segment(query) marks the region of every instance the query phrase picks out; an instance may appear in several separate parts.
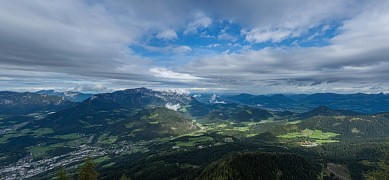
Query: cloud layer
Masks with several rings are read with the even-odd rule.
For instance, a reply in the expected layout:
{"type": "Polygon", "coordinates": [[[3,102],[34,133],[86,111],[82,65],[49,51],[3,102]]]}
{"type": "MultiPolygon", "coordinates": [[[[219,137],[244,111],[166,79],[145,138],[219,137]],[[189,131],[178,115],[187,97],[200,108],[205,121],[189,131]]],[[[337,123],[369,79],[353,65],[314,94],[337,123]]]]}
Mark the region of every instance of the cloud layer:
{"type": "Polygon", "coordinates": [[[82,1],[70,0],[64,1],[0,1],[0,86],[2,90],[33,90],[45,88],[70,89],[101,92],[142,86],[154,88],[177,88],[199,90],[263,93],[325,92],[389,92],[389,22],[389,3],[382,1],[337,0],[331,1],[282,0],[266,1],[185,1],[172,0],[166,1],[82,1]]]}

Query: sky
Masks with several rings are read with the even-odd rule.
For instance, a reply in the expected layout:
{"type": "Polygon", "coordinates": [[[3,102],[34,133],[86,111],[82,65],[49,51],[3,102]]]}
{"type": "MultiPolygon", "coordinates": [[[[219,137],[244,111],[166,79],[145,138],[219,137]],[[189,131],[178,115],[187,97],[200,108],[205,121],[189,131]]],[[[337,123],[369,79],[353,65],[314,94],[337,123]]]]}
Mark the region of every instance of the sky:
{"type": "Polygon", "coordinates": [[[16,1],[0,0],[0,90],[33,91],[44,89],[70,90],[86,92],[108,92],[121,89],[144,87],[158,89],[176,89],[194,92],[244,92],[257,94],[334,92],[339,93],[389,93],[389,1],[381,0],[243,0],[114,0],[20,0],[16,1]]]}

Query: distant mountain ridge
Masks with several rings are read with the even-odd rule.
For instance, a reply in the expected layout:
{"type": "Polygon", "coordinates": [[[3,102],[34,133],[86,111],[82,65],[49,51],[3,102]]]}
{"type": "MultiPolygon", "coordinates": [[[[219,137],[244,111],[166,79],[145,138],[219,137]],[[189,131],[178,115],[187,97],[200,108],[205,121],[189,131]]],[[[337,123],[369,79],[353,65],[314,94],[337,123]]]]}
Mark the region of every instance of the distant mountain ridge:
{"type": "Polygon", "coordinates": [[[102,106],[109,107],[128,107],[137,108],[151,106],[166,106],[167,104],[176,105],[183,106],[181,105],[189,104],[193,99],[190,95],[173,92],[157,91],[151,89],[143,88],[136,88],[134,89],[129,89],[107,93],[97,94],[84,101],[82,104],[86,104],[97,107],[97,108],[101,105],[101,108],[103,108],[102,106]]]}
{"type": "Polygon", "coordinates": [[[150,89],[142,88],[136,88],[94,95],[86,100],[70,108],[51,114],[44,119],[29,126],[36,126],[52,128],[57,132],[64,133],[73,133],[77,132],[94,133],[101,133],[105,132],[110,134],[121,135],[126,135],[132,131],[132,138],[138,138],[155,137],[173,135],[190,132],[197,129],[190,119],[186,118],[177,110],[172,110],[166,107],[167,104],[174,104],[180,107],[190,103],[193,99],[190,95],[171,92],[155,91],[150,89]]]}
{"type": "Polygon", "coordinates": [[[299,114],[299,117],[302,118],[307,118],[317,116],[354,116],[361,115],[361,113],[354,112],[349,110],[338,110],[332,109],[328,107],[324,106],[320,106],[310,111],[299,114]]]}
{"type": "Polygon", "coordinates": [[[365,94],[361,93],[353,94],[320,93],[315,94],[307,95],[308,94],[285,95],[280,94],[274,95],[260,95],[242,94],[231,96],[223,96],[224,99],[229,102],[234,102],[254,106],[259,106],[265,108],[275,109],[292,110],[302,112],[321,106],[326,106],[334,109],[338,109],[349,110],[362,113],[367,113],[372,114],[382,112],[389,112],[389,95],[381,93],[377,94],[365,94]]]}
{"type": "Polygon", "coordinates": [[[212,121],[220,121],[220,120],[224,121],[229,120],[227,121],[242,122],[257,122],[268,119],[269,118],[274,116],[266,110],[260,109],[262,108],[252,107],[246,106],[233,103],[228,103],[230,104],[212,104],[209,108],[209,114],[205,117],[208,119],[212,121]]]}
{"type": "Polygon", "coordinates": [[[74,103],[67,100],[63,97],[53,96],[47,95],[43,95],[35,93],[24,92],[24,93],[6,91],[2,91],[0,94],[0,114],[26,114],[35,112],[40,111],[56,111],[68,108],[74,105],[74,103]]]}
{"type": "Polygon", "coordinates": [[[321,106],[310,111],[302,113],[297,116],[302,122],[297,125],[304,129],[320,129],[324,131],[333,132],[340,134],[345,138],[366,137],[385,137],[389,135],[389,113],[380,113],[372,115],[368,115],[355,112],[347,110],[336,110],[323,106],[321,106]]]}
{"type": "Polygon", "coordinates": [[[81,102],[93,96],[93,94],[88,93],[84,93],[72,91],[67,91],[61,92],[53,90],[41,90],[36,92],[38,94],[47,95],[63,97],[67,100],[74,102],[81,102]]]}

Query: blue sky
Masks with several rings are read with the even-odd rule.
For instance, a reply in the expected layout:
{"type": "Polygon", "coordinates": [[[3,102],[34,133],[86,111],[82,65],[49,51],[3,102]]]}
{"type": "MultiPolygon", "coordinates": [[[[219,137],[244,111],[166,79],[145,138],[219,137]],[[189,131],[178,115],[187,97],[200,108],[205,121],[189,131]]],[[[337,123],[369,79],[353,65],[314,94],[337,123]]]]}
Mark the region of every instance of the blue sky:
{"type": "Polygon", "coordinates": [[[277,47],[319,47],[329,45],[329,40],[334,37],[339,33],[341,25],[340,22],[333,22],[329,24],[322,24],[306,29],[306,31],[298,35],[290,37],[285,37],[276,41],[267,40],[259,42],[249,41],[246,38],[245,30],[239,23],[235,22],[222,20],[213,23],[206,27],[201,27],[194,32],[186,33],[186,29],[179,29],[175,31],[173,37],[165,38],[159,37],[159,33],[153,33],[143,36],[137,44],[130,45],[129,48],[136,54],[141,56],[150,57],[157,60],[164,61],[173,58],[178,54],[185,56],[183,57],[201,56],[205,56],[209,54],[230,53],[238,53],[247,50],[259,50],[270,47],[272,48],[277,47]],[[174,46],[189,47],[181,53],[179,53],[162,49],[174,46]]]}
{"type": "Polygon", "coordinates": [[[388,72],[389,66],[389,3],[382,1],[341,0],[327,1],[312,0],[232,1],[179,0],[163,1],[114,1],[102,0],[96,1],[70,0],[64,1],[3,1],[0,7],[0,40],[0,90],[33,91],[43,89],[74,90],[90,92],[103,92],[136,87],[147,87],[157,89],[178,89],[192,91],[221,92],[246,92],[259,94],[332,92],[345,93],[363,92],[368,93],[389,92],[388,72]]]}

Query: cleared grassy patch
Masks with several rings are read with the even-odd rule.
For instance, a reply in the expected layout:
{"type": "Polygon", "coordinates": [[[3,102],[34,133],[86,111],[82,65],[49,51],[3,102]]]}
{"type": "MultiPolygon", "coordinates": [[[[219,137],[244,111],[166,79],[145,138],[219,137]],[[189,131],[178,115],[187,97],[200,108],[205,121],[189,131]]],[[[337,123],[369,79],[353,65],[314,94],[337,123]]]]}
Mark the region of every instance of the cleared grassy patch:
{"type": "Polygon", "coordinates": [[[215,127],[220,128],[225,128],[229,125],[225,124],[219,124],[215,127]]]}
{"type": "Polygon", "coordinates": [[[40,137],[45,135],[54,133],[54,130],[50,128],[40,128],[33,131],[34,136],[40,137]]]}
{"type": "Polygon", "coordinates": [[[248,121],[247,126],[255,126],[261,124],[258,122],[249,122],[248,121]]]}
{"type": "Polygon", "coordinates": [[[72,147],[76,147],[84,144],[88,142],[88,137],[81,137],[83,138],[76,139],[69,141],[66,142],[66,145],[72,147]]]}
{"type": "Polygon", "coordinates": [[[127,128],[130,129],[134,127],[135,125],[135,123],[131,122],[127,124],[125,124],[126,129],[127,128]]]}
{"type": "Polygon", "coordinates": [[[259,124],[272,123],[277,122],[273,120],[275,119],[273,118],[268,118],[270,119],[260,121],[259,124]]]}
{"type": "Polygon", "coordinates": [[[293,125],[298,124],[302,122],[301,120],[296,120],[298,121],[293,121],[285,123],[288,125],[293,125]]]}
{"type": "Polygon", "coordinates": [[[152,122],[147,122],[152,125],[156,125],[160,123],[159,121],[150,121],[152,122]]]}
{"type": "Polygon", "coordinates": [[[109,156],[104,156],[100,157],[94,160],[95,163],[98,164],[103,163],[101,162],[107,161],[111,159],[109,156]]]}
{"type": "Polygon", "coordinates": [[[0,144],[5,143],[9,142],[8,141],[8,139],[16,137],[22,136],[22,134],[12,133],[8,133],[10,134],[6,134],[1,137],[0,138],[0,144]]]}
{"type": "Polygon", "coordinates": [[[179,110],[179,111],[184,112],[184,113],[188,111],[188,110],[186,109],[191,107],[191,105],[184,105],[186,106],[182,106],[179,110]]]}
{"type": "Polygon", "coordinates": [[[99,135],[98,142],[98,143],[103,144],[114,144],[112,143],[116,142],[117,138],[117,136],[109,136],[108,134],[104,134],[100,136],[99,135]]]}
{"type": "Polygon", "coordinates": [[[80,134],[76,133],[70,133],[72,134],[57,135],[53,137],[56,138],[66,140],[71,140],[78,139],[82,137],[80,134]]]}
{"type": "Polygon", "coordinates": [[[113,167],[111,166],[115,165],[115,162],[111,162],[102,166],[104,168],[113,167]]]}
{"type": "Polygon", "coordinates": [[[152,119],[156,118],[160,115],[157,113],[152,114],[149,118],[152,119]]]}
{"type": "Polygon", "coordinates": [[[45,145],[46,146],[34,146],[28,149],[28,151],[32,154],[33,158],[38,158],[46,156],[47,152],[55,148],[53,148],[53,147],[45,145]]]}
{"type": "Polygon", "coordinates": [[[50,134],[54,133],[54,131],[50,128],[42,128],[38,129],[34,129],[36,130],[28,129],[24,129],[20,131],[12,131],[7,134],[4,135],[0,137],[0,143],[7,143],[9,139],[23,136],[27,136],[40,137],[50,134]]]}
{"type": "Polygon", "coordinates": [[[233,127],[232,131],[233,130],[240,131],[240,132],[244,132],[249,131],[249,127],[233,127]]]}
{"type": "Polygon", "coordinates": [[[246,137],[252,137],[257,135],[259,134],[254,133],[252,134],[247,134],[246,137]]]}
{"type": "Polygon", "coordinates": [[[176,142],[176,146],[183,147],[190,147],[202,144],[203,143],[209,142],[215,140],[211,137],[207,136],[201,136],[199,137],[191,137],[187,140],[189,141],[180,141],[176,142]]]}
{"type": "Polygon", "coordinates": [[[339,135],[335,133],[331,132],[323,132],[320,130],[314,130],[306,129],[298,132],[293,132],[282,135],[276,137],[281,138],[287,141],[283,141],[285,142],[292,142],[300,144],[301,146],[308,147],[313,147],[319,145],[321,145],[327,143],[335,143],[340,141],[338,140],[331,139],[339,135]]]}
{"type": "Polygon", "coordinates": [[[323,132],[320,130],[315,130],[305,129],[305,130],[298,132],[294,132],[288,133],[284,135],[280,135],[276,137],[283,138],[285,138],[290,139],[304,137],[315,139],[317,139],[324,140],[329,139],[337,136],[340,135],[332,132],[323,132]]]}
{"type": "Polygon", "coordinates": [[[319,144],[331,143],[335,143],[340,141],[338,140],[327,140],[319,139],[314,141],[319,144]]]}

